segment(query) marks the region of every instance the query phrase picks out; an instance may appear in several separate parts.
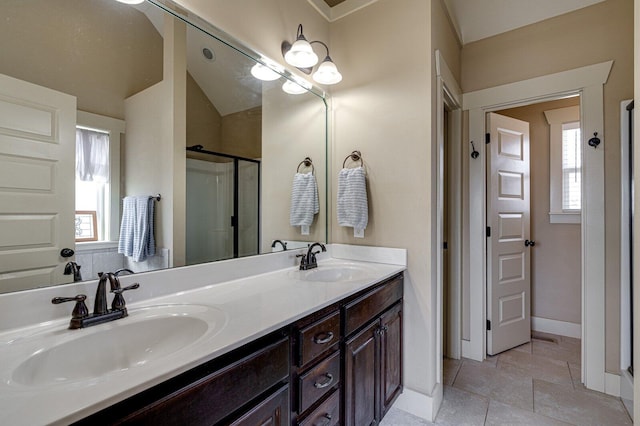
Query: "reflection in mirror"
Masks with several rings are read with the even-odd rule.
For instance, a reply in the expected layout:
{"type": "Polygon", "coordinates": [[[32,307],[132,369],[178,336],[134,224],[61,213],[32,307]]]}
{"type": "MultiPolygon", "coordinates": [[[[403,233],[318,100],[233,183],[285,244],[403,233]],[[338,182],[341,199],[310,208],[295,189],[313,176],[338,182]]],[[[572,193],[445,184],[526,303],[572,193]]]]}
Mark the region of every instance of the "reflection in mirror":
{"type": "Polygon", "coordinates": [[[0,292],[9,292],[97,277],[98,272],[128,268],[137,272],[270,252],[273,240],[291,241],[290,247],[312,241],[326,241],[326,104],[321,91],[315,89],[296,96],[281,91],[290,74],[271,82],[256,80],[250,71],[259,56],[229,38],[220,41],[221,34],[200,19],[181,11],[169,0],[158,0],[133,6],[110,0],[0,0],[3,24],[0,28],[0,165],[0,292]],[[292,182],[299,163],[306,157],[313,158],[320,208],[306,236],[289,222],[292,182]],[[153,214],[138,214],[138,223],[153,223],[155,251],[147,236],[135,236],[138,246],[147,248],[148,255],[134,256],[123,249],[122,209],[124,197],[142,197],[153,214]],[[161,194],[161,201],[149,197],[161,194]]]}

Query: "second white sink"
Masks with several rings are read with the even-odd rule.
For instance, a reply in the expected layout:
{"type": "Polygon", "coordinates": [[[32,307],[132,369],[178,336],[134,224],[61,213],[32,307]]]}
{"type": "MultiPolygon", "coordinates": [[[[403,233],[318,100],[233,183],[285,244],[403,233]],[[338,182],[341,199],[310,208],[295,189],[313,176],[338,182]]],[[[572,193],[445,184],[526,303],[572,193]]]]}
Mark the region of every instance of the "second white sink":
{"type": "Polygon", "coordinates": [[[305,281],[318,282],[349,282],[367,278],[370,276],[369,271],[365,268],[359,266],[347,264],[338,264],[320,265],[316,268],[305,271],[294,271],[297,278],[305,281]]]}

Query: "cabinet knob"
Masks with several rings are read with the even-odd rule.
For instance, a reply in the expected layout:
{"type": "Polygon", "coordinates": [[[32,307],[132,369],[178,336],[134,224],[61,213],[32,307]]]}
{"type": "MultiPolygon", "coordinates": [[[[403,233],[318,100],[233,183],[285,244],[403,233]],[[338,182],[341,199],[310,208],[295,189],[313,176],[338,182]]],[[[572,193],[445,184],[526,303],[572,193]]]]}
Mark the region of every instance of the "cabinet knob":
{"type": "Polygon", "coordinates": [[[334,334],[331,332],[325,332],[327,333],[322,332],[324,333],[319,333],[315,335],[313,339],[314,343],[319,344],[325,344],[329,342],[334,339],[334,334]]]}
{"type": "Polygon", "coordinates": [[[323,416],[322,417],[322,421],[319,423],[314,423],[314,425],[312,426],[327,426],[331,424],[332,417],[331,414],[327,413],[323,416]]]}
{"type": "Polygon", "coordinates": [[[323,382],[315,382],[314,385],[315,388],[320,389],[325,388],[329,386],[333,383],[334,378],[332,374],[328,373],[325,374],[326,380],[323,382]]]}

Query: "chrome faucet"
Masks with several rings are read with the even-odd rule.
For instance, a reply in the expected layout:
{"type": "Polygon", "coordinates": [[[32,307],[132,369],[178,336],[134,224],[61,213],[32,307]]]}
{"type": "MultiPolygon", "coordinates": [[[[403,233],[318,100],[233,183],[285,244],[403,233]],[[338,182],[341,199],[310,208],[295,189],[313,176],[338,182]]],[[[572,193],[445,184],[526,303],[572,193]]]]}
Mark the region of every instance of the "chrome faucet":
{"type": "Polygon", "coordinates": [[[71,329],[83,328],[122,318],[128,316],[124,298],[121,294],[126,291],[139,288],[139,284],[135,283],[127,287],[121,288],[119,280],[115,273],[108,272],[98,274],[100,279],[97,286],[93,313],[89,314],[88,310],[85,303],[86,295],[81,294],[74,297],[57,297],[52,299],[52,304],[58,304],[71,301],[75,301],[76,305],[73,311],[69,327],[71,329]],[[109,281],[111,292],[114,293],[111,309],[108,310],[106,286],[109,281]]]}
{"type": "Polygon", "coordinates": [[[326,247],[321,243],[317,242],[310,245],[308,249],[307,254],[300,254],[295,257],[301,257],[300,270],[306,270],[315,268],[318,266],[316,256],[321,251],[313,251],[314,247],[319,246],[322,252],[326,252],[326,247]]]}

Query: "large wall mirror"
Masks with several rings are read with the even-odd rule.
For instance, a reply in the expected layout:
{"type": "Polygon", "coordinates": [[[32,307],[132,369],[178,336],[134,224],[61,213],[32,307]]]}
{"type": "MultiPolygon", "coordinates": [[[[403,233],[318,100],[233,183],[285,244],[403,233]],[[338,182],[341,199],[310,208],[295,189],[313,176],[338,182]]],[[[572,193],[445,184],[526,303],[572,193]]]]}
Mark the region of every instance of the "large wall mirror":
{"type": "Polygon", "coordinates": [[[167,0],[154,0],[133,6],[113,0],[0,0],[0,167],[0,293],[72,282],[97,278],[97,273],[125,268],[138,272],[273,252],[274,240],[286,241],[291,249],[313,241],[327,241],[327,110],[323,92],[310,86],[296,94],[283,92],[283,84],[295,79],[285,70],[273,81],[258,80],[250,71],[263,58],[167,0]],[[308,229],[290,224],[292,180],[297,172],[316,176],[319,209],[308,229]]]}

